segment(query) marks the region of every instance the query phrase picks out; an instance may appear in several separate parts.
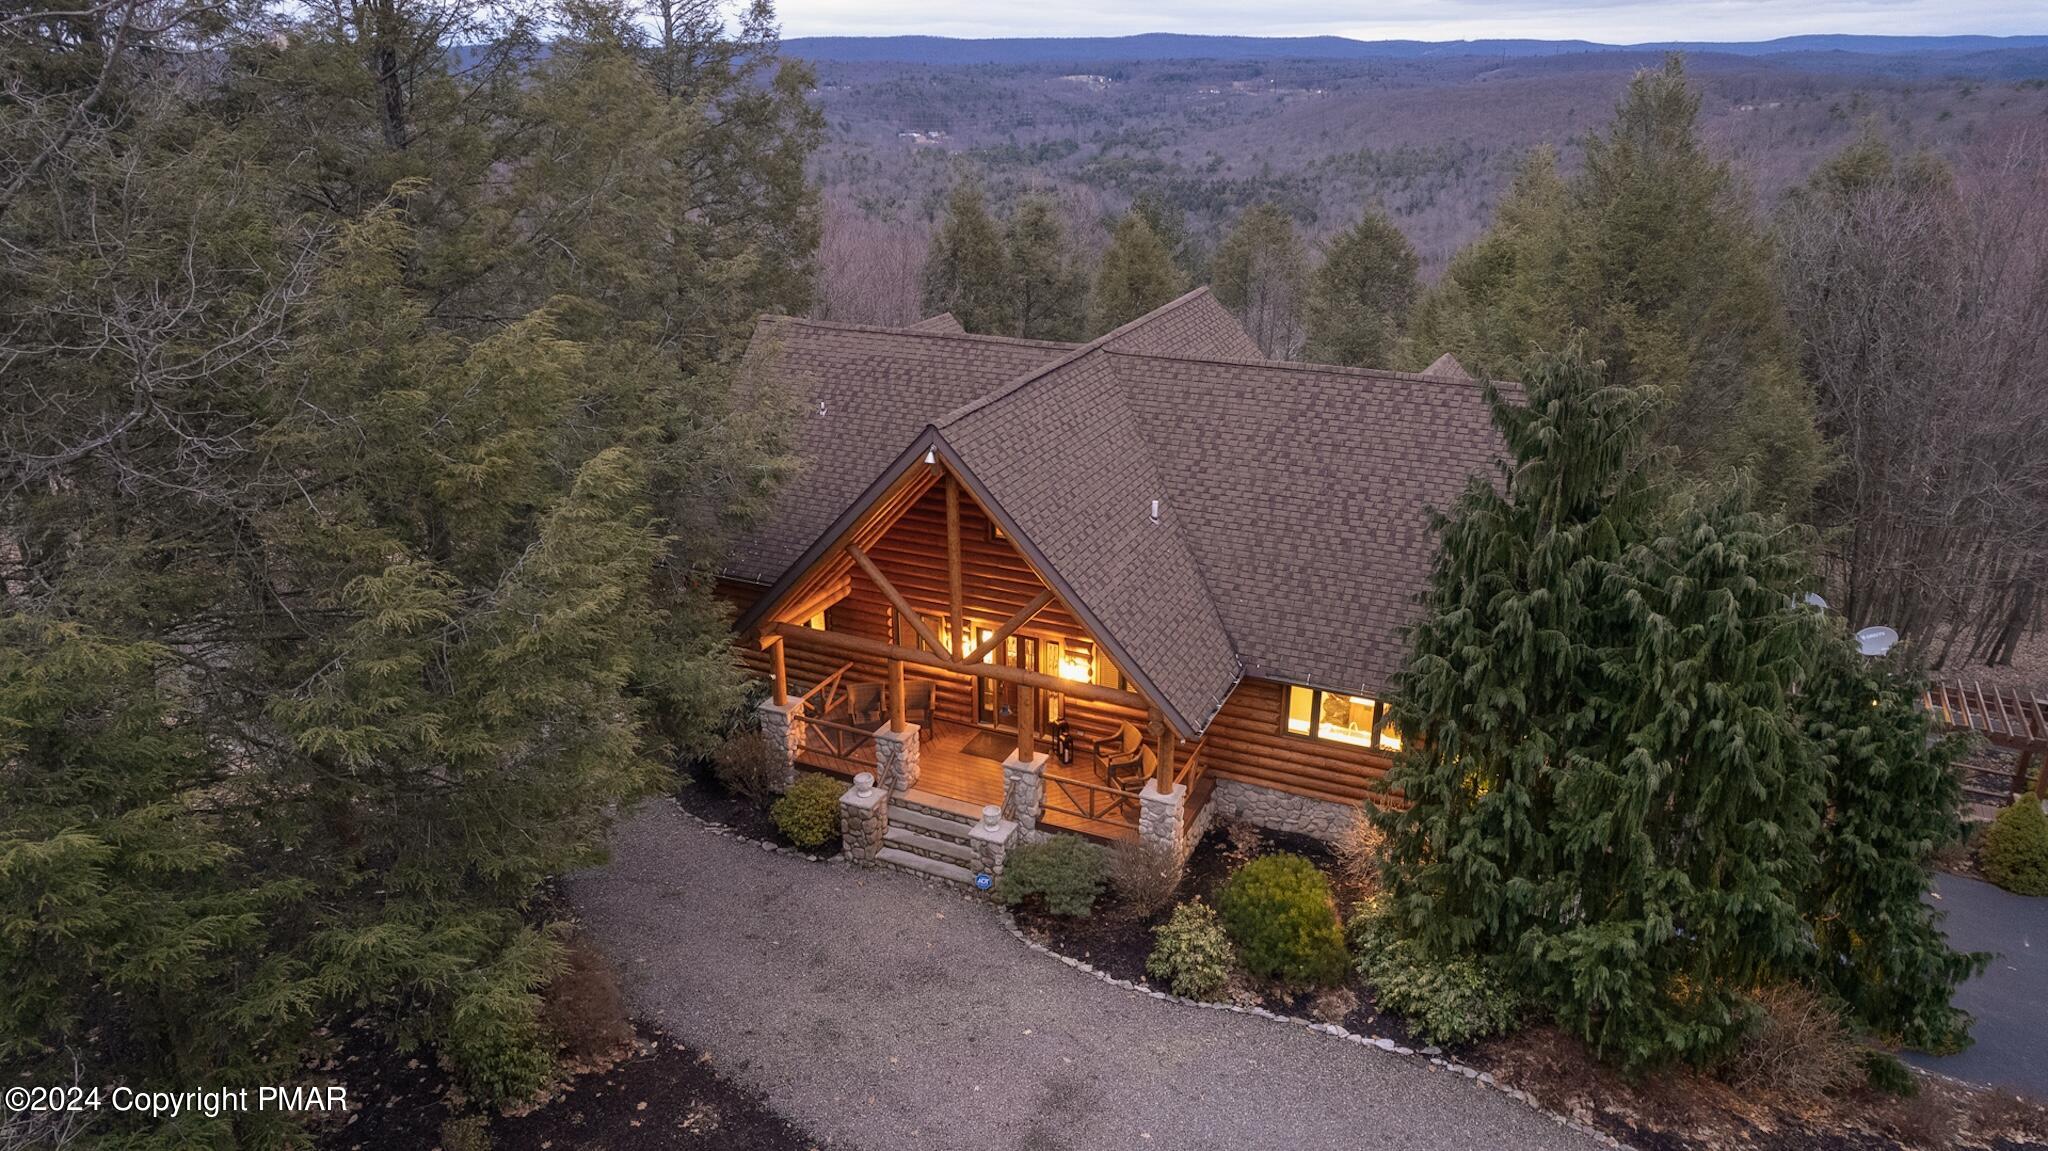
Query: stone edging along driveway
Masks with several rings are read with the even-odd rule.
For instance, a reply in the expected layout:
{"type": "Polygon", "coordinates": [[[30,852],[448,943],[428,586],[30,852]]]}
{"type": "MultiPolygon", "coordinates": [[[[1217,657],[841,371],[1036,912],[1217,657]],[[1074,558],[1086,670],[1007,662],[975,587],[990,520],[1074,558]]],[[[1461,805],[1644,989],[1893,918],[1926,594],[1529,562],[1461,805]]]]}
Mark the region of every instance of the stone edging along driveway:
{"type": "MultiPolygon", "coordinates": [[[[1124,994],[1174,1004],[1177,1008],[1255,1016],[1423,1065],[1484,1086],[1519,1103],[1558,1126],[1605,1147],[1620,1148],[1628,1146],[1611,1136],[1548,1109],[1526,1092],[1498,1081],[1490,1074],[1443,1057],[1434,1047],[1417,1051],[1385,1037],[1360,1034],[1339,1026],[1253,1007],[1199,1001],[1176,996],[1137,981],[1123,979],[1070,956],[1064,955],[1025,934],[1005,910],[995,907],[1008,934],[1032,952],[1046,956],[1124,994]]],[[[750,837],[724,825],[707,821],[674,804],[673,809],[697,829],[722,839],[759,848],[763,853],[818,863],[837,863],[856,874],[877,875],[856,869],[840,855],[828,859],[750,837]]],[[[989,899],[921,876],[897,873],[907,879],[917,879],[923,887],[972,905],[989,907],[989,899]]]]}

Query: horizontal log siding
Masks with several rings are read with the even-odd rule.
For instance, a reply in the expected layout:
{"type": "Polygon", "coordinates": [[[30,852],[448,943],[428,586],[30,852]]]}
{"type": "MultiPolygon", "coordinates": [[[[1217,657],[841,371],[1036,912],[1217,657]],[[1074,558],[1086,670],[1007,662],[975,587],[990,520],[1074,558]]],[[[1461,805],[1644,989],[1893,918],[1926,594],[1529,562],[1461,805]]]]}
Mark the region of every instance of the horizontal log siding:
{"type": "Polygon", "coordinates": [[[1202,743],[1205,771],[1216,776],[1332,802],[1354,804],[1369,797],[1392,763],[1385,754],[1330,741],[1317,740],[1285,733],[1283,726],[1285,687],[1276,682],[1247,678],[1240,682],[1209,725],[1202,743]]]}
{"type": "MultiPolygon", "coordinates": [[[[950,615],[947,584],[944,496],[942,487],[933,486],[866,549],[869,558],[904,598],[921,613],[944,622],[950,615]]],[[[964,490],[960,502],[964,608],[972,628],[993,630],[1046,587],[1012,542],[990,538],[988,516],[964,490]]],[[[890,603],[866,577],[855,570],[850,594],[825,613],[831,631],[892,642],[890,603]]],[[[842,665],[854,663],[847,681],[886,681],[886,666],[882,661],[807,649],[799,639],[786,642],[785,659],[793,693],[808,689],[842,665]]],[[[1069,698],[1064,701],[1063,713],[1076,732],[1077,754],[1086,754],[1087,742],[1113,734],[1119,720],[1147,729],[1148,717],[1137,709],[1069,698]]],[[[906,677],[938,681],[938,719],[971,726],[975,717],[972,677],[929,667],[906,665],[906,677]]],[[[1099,660],[1107,659],[1086,629],[1057,598],[1038,613],[1020,632],[1039,639],[1080,640],[1097,647],[1099,660]]],[[[749,643],[742,655],[757,675],[768,675],[768,656],[749,643]]],[[[1195,747],[1181,740],[1177,759],[1184,763],[1195,747]]],[[[917,637],[905,632],[903,646],[917,647],[917,637]]]]}

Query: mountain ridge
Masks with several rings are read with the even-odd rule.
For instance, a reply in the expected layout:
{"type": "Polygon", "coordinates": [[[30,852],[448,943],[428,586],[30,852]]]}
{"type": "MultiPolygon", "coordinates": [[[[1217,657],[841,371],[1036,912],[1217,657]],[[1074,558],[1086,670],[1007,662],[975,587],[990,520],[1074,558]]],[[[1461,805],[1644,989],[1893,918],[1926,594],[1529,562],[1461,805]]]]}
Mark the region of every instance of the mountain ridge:
{"type": "Polygon", "coordinates": [[[1663,41],[1621,45],[1583,40],[1500,39],[1436,41],[1404,40],[1365,41],[1336,36],[1292,37],[1215,36],[1173,33],[1148,33],[1117,37],[960,38],[922,35],[793,37],[783,41],[782,51],[797,58],[844,63],[923,63],[941,66],[985,64],[1020,65],[1094,61],[1306,59],[1319,60],[1418,59],[1455,56],[1522,58],[1562,55],[1665,51],[1710,52],[1748,56],[1835,52],[1860,55],[1951,54],[2048,47],[2048,35],[1871,36],[1847,34],[1814,34],[1755,41],[1663,41]]]}

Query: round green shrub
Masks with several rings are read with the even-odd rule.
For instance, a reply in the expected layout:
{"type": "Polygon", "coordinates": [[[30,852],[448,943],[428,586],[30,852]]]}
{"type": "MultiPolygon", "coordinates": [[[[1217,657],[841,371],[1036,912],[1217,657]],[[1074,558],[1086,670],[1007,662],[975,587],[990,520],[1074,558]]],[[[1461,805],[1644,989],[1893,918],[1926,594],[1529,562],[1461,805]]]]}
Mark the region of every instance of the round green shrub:
{"type": "Polygon", "coordinates": [[[1432,958],[1417,941],[1400,935],[1381,897],[1357,906],[1351,918],[1350,935],[1358,972],[1371,985],[1378,1005],[1401,1015],[1414,1032],[1433,1043],[1448,1045],[1468,1042],[1511,1030],[1518,1021],[1523,1007],[1521,996],[1494,965],[1470,957],[1432,958]]]}
{"type": "Polygon", "coordinates": [[[1204,1001],[1219,999],[1228,984],[1234,954],[1228,937],[1215,911],[1197,900],[1177,905],[1167,922],[1155,928],[1155,945],[1147,960],[1146,971],[1151,976],[1165,980],[1173,994],[1204,1001]]]}
{"type": "Polygon", "coordinates": [[[785,793],[774,802],[770,810],[772,820],[783,835],[800,848],[815,848],[838,836],[840,829],[840,799],[847,787],[840,780],[822,774],[806,773],[795,779],[785,793]]]}
{"type": "Polygon", "coordinates": [[[1219,891],[1216,904],[1244,967],[1254,975],[1298,986],[1333,986],[1343,979],[1347,963],[1344,940],[1324,874],[1304,857],[1285,853],[1259,857],[1239,868],[1219,891]]]}
{"type": "Polygon", "coordinates": [[[1005,857],[1002,874],[994,888],[994,895],[1006,905],[1015,906],[1034,896],[1041,897],[1047,910],[1053,914],[1072,917],[1088,916],[1107,883],[1107,855],[1101,847],[1075,836],[1056,834],[1042,842],[1013,848],[1005,857]]]}
{"type": "Polygon", "coordinates": [[[2044,816],[2038,802],[2030,797],[2022,797],[1997,817],[1983,836],[1979,859],[1986,877],[2001,888],[2023,895],[2048,896],[2048,816],[2044,816]]]}

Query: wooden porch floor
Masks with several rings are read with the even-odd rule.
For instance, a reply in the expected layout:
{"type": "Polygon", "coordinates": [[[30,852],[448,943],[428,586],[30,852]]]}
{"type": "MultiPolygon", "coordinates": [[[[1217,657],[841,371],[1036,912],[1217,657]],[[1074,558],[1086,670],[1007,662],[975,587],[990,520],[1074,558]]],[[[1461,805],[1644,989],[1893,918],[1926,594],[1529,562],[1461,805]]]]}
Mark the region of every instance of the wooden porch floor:
{"type": "MultiPolygon", "coordinates": [[[[940,722],[920,740],[919,775],[916,788],[979,807],[1003,803],[1002,761],[1014,747],[1014,735],[1003,733],[1009,746],[992,756],[968,749],[986,730],[969,726],[940,722]]],[[[1055,783],[1047,782],[1049,805],[1040,818],[1041,826],[1079,833],[1102,840],[1132,839],[1136,837],[1136,810],[1119,812],[1130,820],[1090,818],[1055,808],[1062,800],[1055,783]]],[[[856,773],[875,770],[871,744],[848,759],[807,747],[799,755],[800,765],[850,778],[856,773]]],[[[1105,780],[1087,758],[1078,755],[1072,764],[1049,763],[1048,774],[1101,783],[1105,780]]],[[[982,741],[984,748],[994,741],[982,741]]]]}

